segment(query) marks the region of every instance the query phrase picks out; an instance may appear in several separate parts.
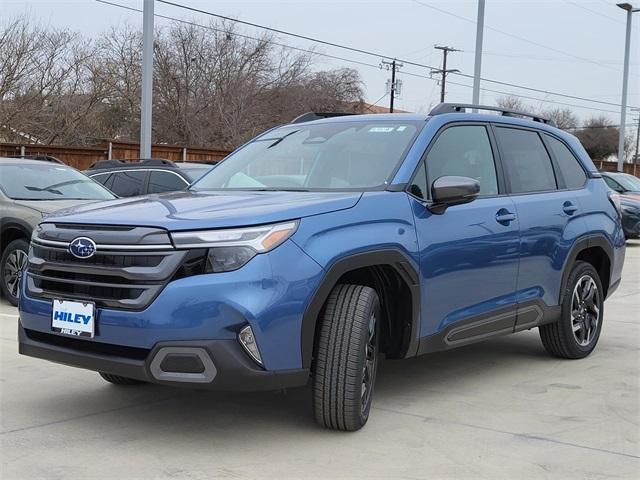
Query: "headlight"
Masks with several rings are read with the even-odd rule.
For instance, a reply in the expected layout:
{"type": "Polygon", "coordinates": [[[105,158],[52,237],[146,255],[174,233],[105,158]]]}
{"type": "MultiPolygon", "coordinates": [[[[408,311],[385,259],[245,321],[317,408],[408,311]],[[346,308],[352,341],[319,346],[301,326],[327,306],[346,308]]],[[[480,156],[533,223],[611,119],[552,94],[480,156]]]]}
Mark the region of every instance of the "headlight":
{"type": "Polygon", "coordinates": [[[223,272],[235,270],[243,266],[257,254],[264,253],[272,250],[288,239],[297,230],[298,220],[289,222],[253,227],[181,232],[176,232],[171,234],[174,243],[178,249],[193,248],[209,248],[207,255],[206,272],[223,272]]]}

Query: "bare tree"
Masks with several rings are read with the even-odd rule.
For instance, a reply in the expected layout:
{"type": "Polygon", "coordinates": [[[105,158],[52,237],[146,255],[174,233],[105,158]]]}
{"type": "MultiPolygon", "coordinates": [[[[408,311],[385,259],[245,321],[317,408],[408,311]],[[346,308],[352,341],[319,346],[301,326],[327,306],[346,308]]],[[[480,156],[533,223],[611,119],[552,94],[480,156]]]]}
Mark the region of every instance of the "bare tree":
{"type": "Polygon", "coordinates": [[[606,158],[613,154],[617,153],[619,129],[612,125],[612,122],[605,116],[601,115],[593,116],[586,120],[582,128],[577,131],[576,135],[592,159],[597,160],[601,160],[606,158]]]}
{"type": "MultiPolygon", "coordinates": [[[[176,22],[157,30],[154,46],[154,114],[153,137],[155,142],[218,147],[234,147],[261,131],[278,123],[285,122],[306,111],[346,109],[348,104],[362,100],[360,76],[353,70],[314,71],[313,52],[300,52],[275,45],[271,34],[253,39],[238,33],[232,23],[214,22],[205,27],[176,22]]],[[[142,41],[140,31],[128,25],[119,26],[93,40],[84,38],[71,31],[46,28],[31,22],[28,17],[19,17],[0,27],[0,125],[4,137],[14,141],[35,140],[45,143],[91,144],[106,138],[136,140],[139,133],[142,41]]]]}

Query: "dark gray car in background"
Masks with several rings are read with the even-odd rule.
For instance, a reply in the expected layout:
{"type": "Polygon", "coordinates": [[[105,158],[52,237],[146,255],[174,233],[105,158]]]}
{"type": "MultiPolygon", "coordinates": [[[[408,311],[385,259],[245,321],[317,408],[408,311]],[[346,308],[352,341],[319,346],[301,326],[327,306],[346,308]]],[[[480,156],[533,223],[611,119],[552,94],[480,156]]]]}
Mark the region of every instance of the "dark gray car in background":
{"type": "Polygon", "coordinates": [[[17,305],[21,272],[26,263],[30,237],[33,229],[42,221],[43,217],[54,211],[89,202],[115,199],[117,197],[104,187],[71,167],[53,161],[18,158],[0,158],[0,289],[4,297],[12,304],[17,305]]]}

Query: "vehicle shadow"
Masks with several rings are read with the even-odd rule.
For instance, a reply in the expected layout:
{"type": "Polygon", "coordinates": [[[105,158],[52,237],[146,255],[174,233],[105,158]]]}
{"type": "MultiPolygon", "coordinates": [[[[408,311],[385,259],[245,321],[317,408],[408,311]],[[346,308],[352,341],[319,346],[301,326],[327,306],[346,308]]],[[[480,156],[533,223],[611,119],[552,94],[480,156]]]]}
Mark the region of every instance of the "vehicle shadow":
{"type": "MultiPolygon", "coordinates": [[[[229,442],[245,441],[249,434],[253,437],[266,437],[262,441],[269,441],[275,427],[281,432],[322,431],[313,423],[310,386],[278,392],[228,393],[149,385],[120,387],[104,383],[92,382],[81,386],[83,395],[71,395],[67,392],[59,391],[31,398],[26,408],[45,409],[59,417],[64,417],[66,412],[81,411],[89,405],[95,406],[94,412],[71,420],[82,420],[90,429],[108,429],[120,424],[143,435],[162,435],[165,442],[177,441],[186,435],[192,440],[209,438],[214,432],[229,442]]],[[[536,336],[520,334],[491,340],[478,344],[406,360],[385,360],[381,362],[378,374],[374,406],[402,404],[407,397],[420,398],[427,402],[432,394],[442,396],[442,392],[455,391],[466,382],[498,374],[507,370],[531,368],[532,363],[550,361],[536,336]]]]}

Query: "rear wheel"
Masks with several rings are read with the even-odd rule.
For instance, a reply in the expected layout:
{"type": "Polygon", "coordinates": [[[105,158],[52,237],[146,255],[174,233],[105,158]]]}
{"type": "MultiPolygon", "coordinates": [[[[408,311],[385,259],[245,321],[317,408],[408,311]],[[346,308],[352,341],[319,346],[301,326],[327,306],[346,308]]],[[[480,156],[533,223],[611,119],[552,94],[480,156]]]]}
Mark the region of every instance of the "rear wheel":
{"type": "Polygon", "coordinates": [[[380,303],[376,292],[371,288],[358,285],[337,285],[331,293],[321,315],[318,336],[316,341],[312,383],[314,412],[316,420],[323,427],[339,430],[354,431],[360,429],[367,421],[370,411],[378,361],[378,348],[380,324],[380,303]]]}
{"type": "Polygon", "coordinates": [[[110,383],[117,385],[137,385],[145,383],[145,382],[139,380],[106,373],[102,372],[99,372],[100,376],[105,380],[110,383]]]}
{"type": "Polygon", "coordinates": [[[28,243],[22,239],[17,239],[9,243],[5,249],[0,260],[0,288],[5,298],[13,305],[17,305],[19,298],[20,281],[23,271],[27,265],[28,251],[28,243]]]}
{"type": "Polygon", "coordinates": [[[569,276],[562,305],[561,318],[557,323],[540,326],[539,331],[542,342],[547,352],[554,356],[570,359],[576,359],[585,357],[591,353],[597,344],[602,327],[604,295],[599,275],[592,265],[582,261],[578,261],[574,265],[569,276]]]}

